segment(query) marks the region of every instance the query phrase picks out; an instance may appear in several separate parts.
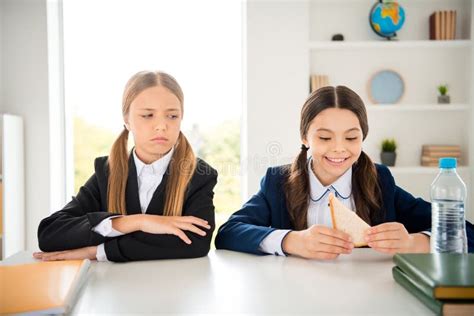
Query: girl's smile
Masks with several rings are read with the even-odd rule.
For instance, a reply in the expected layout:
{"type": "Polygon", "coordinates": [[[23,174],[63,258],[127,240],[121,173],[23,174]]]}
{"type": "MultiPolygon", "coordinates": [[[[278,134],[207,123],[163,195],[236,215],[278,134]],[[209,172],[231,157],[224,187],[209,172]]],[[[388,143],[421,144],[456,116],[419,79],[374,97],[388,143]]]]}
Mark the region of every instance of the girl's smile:
{"type": "Polygon", "coordinates": [[[325,161],[332,166],[338,167],[343,166],[348,159],[349,159],[348,157],[344,158],[333,158],[326,156],[324,157],[325,161]]]}

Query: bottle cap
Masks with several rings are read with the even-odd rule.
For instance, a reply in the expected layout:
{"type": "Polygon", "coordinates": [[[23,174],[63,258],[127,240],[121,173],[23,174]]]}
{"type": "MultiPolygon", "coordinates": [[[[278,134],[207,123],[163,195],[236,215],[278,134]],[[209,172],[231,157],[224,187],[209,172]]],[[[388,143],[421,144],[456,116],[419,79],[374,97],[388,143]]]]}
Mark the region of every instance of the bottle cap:
{"type": "Polygon", "coordinates": [[[457,162],[456,158],[450,157],[444,157],[439,159],[439,168],[446,169],[452,169],[457,167],[457,162]]]}

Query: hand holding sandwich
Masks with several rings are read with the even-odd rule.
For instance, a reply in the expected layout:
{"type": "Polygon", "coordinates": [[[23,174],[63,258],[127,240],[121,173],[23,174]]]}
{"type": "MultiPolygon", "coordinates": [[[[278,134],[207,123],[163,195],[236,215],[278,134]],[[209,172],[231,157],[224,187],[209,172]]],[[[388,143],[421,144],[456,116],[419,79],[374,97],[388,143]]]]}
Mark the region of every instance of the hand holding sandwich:
{"type": "Polygon", "coordinates": [[[305,230],[299,231],[293,231],[287,234],[282,243],[282,248],[284,252],[288,254],[310,259],[334,259],[341,254],[347,254],[351,253],[354,246],[352,239],[348,234],[325,226],[314,225],[305,230]]]}
{"type": "Polygon", "coordinates": [[[396,222],[388,222],[370,228],[365,231],[365,239],[369,246],[375,250],[380,252],[393,254],[398,253],[418,253],[429,252],[430,248],[430,241],[429,237],[421,233],[409,234],[403,224],[396,222]]]}
{"type": "Polygon", "coordinates": [[[371,227],[355,214],[357,213],[348,209],[331,193],[329,198],[331,215],[332,216],[333,228],[343,231],[352,236],[356,247],[368,246],[377,251],[390,254],[401,253],[408,253],[429,252],[430,248],[430,241],[429,237],[421,233],[409,234],[403,224],[396,222],[389,222],[371,227]]]}

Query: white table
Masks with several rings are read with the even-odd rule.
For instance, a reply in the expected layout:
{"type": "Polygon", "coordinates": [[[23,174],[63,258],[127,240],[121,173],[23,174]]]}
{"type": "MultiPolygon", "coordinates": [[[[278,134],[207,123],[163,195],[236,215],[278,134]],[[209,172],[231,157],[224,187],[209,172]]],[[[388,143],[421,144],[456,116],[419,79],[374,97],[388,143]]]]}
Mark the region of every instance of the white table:
{"type": "MultiPolygon", "coordinates": [[[[370,249],[357,249],[350,255],[345,255],[333,261],[323,261],[307,260],[291,257],[257,256],[222,250],[211,251],[208,257],[194,259],[135,262],[122,264],[114,263],[92,263],[88,278],[72,311],[73,314],[131,314],[144,313],[155,314],[159,313],[176,314],[221,314],[225,313],[265,315],[276,314],[295,315],[308,313],[322,315],[328,314],[431,315],[431,311],[394,281],[391,274],[391,269],[393,265],[391,256],[380,254],[370,249]]],[[[31,257],[31,253],[23,252],[5,260],[4,264],[35,261],[31,257]]]]}

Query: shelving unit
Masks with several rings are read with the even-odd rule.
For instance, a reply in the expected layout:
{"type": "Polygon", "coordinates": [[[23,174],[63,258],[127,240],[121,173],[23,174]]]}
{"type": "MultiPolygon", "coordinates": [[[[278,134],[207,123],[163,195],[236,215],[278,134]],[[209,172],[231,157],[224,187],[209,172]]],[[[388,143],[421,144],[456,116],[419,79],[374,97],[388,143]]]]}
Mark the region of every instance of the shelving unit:
{"type": "Polygon", "coordinates": [[[375,105],[367,105],[366,107],[368,111],[385,111],[383,112],[392,111],[397,111],[395,112],[404,111],[424,111],[422,112],[431,111],[443,112],[456,111],[464,111],[469,112],[471,108],[469,104],[449,104],[445,105],[437,104],[379,104],[375,105]]]}
{"type": "Polygon", "coordinates": [[[474,89],[472,27],[473,5],[471,0],[399,0],[406,13],[405,26],[398,32],[397,41],[388,41],[375,34],[369,26],[368,15],[376,0],[309,0],[305,1],[248,1],[246,13],[246,75],[248,81],[245,87],[246,112],[243,117],[248,134],[243,143],[244,152],[243,159],[255,157],[268,157],[268,144],[278,141],[281,151],[259,167],[248,168],[248,174],[245,182],[248,188],[247,198],[259,188],[258,184],[267,167],[292,162],[298,146],[300,108],[308,94],[308,80],[311,73],[328,75],[330,85],[345,85],[356,91],[363,99],[367,107],[369,119],[369,134],[362,148],[375,162],[379,162],[380,143],[383,138],[394,137],[399,142],[396,167],[391,168],[397,184],[413,194],[428,199],[430,185],[437,173],[437,168],[420,167],[422,144],[459,144],[463,152],[459,171],[469,190],[466,210],[467,218],[474,222],[474,210],[469,206],[474,198],[474,138],[474,114],[472,96],[474,89]],[[387,68],[397,71],[404,80],[405,92],[399,103],[394,105],[374,105],[370,103],[367,88],[368,81],[375,72],[387,68]],[[456,40],[429,41],[429,15],[438,10],[457,10],[456,40]],[[449,85],[452,105],[437,105],[437,86],[445,83],[449,85]],[[331,42],[333,34],[343,34],[345,42],[331,42]],[[266,122],[264,130],[261,124],[262,120],[266,122]],[[272,113],[272,118],[268,121],[268,113],[272,113]]]}
{"type": "MultiPolygon", "coordinates": [[[[345,85],[356,91],[362,98],[367,106],[370,132],[362,148],[375,162],[379,162],[380,145],[382,138],[396,138],[398,145],[396,167],[390,168],[397,183],[415,195],[429,199],[429,187],[439,169],[420,166],[421,149],[423,144],[453,144],[460,145],[462,150],[459,172],[467,185],[471,196],[474,191],[471,186],[474,145],[474,118],[471,92],[473,88],[472,69],[473,59],[471,33],[471,25],[473,6],[471,0],[397,1],[404,7],[406,15],[405,25],[398,33],[397,40],[388,41],[379,37],[371,30],[368,20],[369,12],[375,1],[371,0],[334,1],[324,0],[311,0],[309,4],[309,26],[307,48],[310,74],[319,74],[328,75],[330,85],[345,85]],[[404,80],[405,92],[398,104],[373,105],[370,101],[368,91],[368,81],[374,73],[383,69],[390,69],[398,72],[404,80]],[[436,10],[457,10],[456,40],[429,41],[429,15],[436,10]],[[437,86],[445,83],[449,85],[452,104],[444,105],[437,104],[437,86]],[[338,32],[344,35],[345,41],[333,42],[330,37],[338,32]]],[[[468,199],[468,217],[474,218],[474,211],[469,211],[471,203],[468,199]]]]}
{"type": "Polygon", "coordinates": [[[374,40],[370,41],[344,41],[340,42],[334,41],[329,42],[327,41],[310,41],[307,48],[314,50],[342,50],[365,49],[390,49],[401,48],[405,49],[428,48],[469,48],[473,45],[471,40],[448,40],[444,41],[422,40],[411,40],[403,41],[395,40],[389,41],[374,40]]]}

